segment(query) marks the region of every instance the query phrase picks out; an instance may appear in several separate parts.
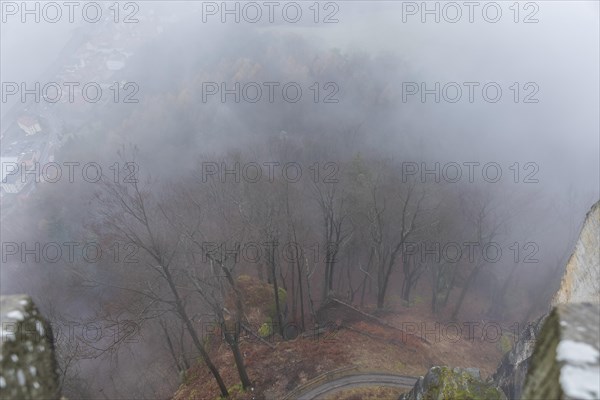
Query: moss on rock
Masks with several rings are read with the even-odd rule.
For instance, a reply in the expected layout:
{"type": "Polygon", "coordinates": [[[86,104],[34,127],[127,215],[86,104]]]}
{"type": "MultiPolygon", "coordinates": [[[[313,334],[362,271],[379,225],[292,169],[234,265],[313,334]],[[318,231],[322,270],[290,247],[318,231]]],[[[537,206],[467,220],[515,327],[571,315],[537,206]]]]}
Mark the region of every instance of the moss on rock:
{"type": "Polygon", "coordinates": [[[411,391],[400,396],[400,400],[506,400],[506,397],[502,391],[491,382],[482,381],[478,370],[473,368],[452,368],[444,366],[437,366],[431,368],[423,378],[421,376],[411,391]]]}
{"type": "Polygon", "coordinates": [[[0,398],[4,400],[29,399],[56,399],[60,397],[56,372],[56,365],[51,327],[41,316],[29,296],[0,296],[0,304],[2,325],[0,363],[0,398]]]}

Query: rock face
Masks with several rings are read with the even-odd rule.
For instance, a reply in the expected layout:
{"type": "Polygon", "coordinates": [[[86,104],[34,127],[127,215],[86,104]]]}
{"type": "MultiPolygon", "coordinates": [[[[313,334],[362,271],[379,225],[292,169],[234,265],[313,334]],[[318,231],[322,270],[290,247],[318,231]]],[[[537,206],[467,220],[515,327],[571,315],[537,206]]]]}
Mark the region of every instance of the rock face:
{"type": "Polygon", "coordinates": [[[552,301],[553,306],[564,303],[586,302],[600,304],[600,201],[593,205],[587,215],[581,232],[574,251],[569,259],[559,288],[552,301]]]}
{"type": "Polygon", "coordinates": [[[56,364],[53,346],[52,333],[49,324],[42,318],[29,297],[22,296],[0,296],[1,341],[0,346],[0,398],[4,400],[31,399],[56,399],[60,397],[56,372],[56,364]]]}
{"type": "Polygon", "coordinates": [[[400,396],[399,400],[495,400],[503,400],[507,398],[502,391],[491,382],[482,381],[480,375],[479,370],[471,368],[464,369],[460,368],[440,367],[436,366],[431,368],[423,378],[421,376],[411,391],[400,396]]]}
{"type": "Polygon", "coordinates": [[[529,366],[530,358],[533,354],[536,338],[539,334],[546,316],[542,316],[535,322],[525,328],[521,333],[518,340],[510,351],[504,355],[493,377],[494,382],[501,388],[509,399],[520,399],[529,366]]]}
{"type": "Polygon", "coordinates": [[[586,399],[595,400],[600,399],[600,305],[587,303],[562,304],[554,309],[545,322],[539,335],[531,361],[523,393],[523,399],[586,399]]]}
{"type": "MultiPolygon", "coordinates": [[[[600,303],[600,256],[599,252],[600,228],[600,202],[596,202],[588,213],[574,250],[568,261],[560,286],[552,301],[553,306],[563,303],[583,302],[600,303]]],[[[504,356],[497,370],[493,376],[494,381],[498,384],[510,399],[520,399],[535,343],[547,315],[544,315],[532,324],[526,327],[519,337],[520,338],[511,351],[504,356]]]]}

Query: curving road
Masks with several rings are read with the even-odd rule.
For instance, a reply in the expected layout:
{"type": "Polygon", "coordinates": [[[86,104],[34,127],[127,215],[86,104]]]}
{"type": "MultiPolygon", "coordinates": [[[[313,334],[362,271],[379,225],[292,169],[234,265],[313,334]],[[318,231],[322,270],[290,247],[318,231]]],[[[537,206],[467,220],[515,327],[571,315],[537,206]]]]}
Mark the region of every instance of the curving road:
{"type": "Polygon", "coordinates": [[[298,400],[314,400],[321,399],[325,396],[341,390],[358,387],[381,386],[393,387],[411,389],[417,381],[417,377],[382,373],[371,373],[367,374],[363,374],[349,375],[338,378],[306,391],[298,397],[298,400]]]}

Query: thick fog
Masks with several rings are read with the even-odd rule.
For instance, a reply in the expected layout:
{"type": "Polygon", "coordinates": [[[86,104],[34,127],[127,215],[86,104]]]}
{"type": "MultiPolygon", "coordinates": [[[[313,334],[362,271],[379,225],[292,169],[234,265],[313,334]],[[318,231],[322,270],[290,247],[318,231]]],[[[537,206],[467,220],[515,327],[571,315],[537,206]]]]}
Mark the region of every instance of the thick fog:
{"type": "MultiPolygon", "coordinates": [[[[25,136],[29,146],[50,131],[36,157],[40,167],[49,162],[62,163],[63,178],[57,183],[39,181],[17,193],[4,190],[2,200],[0,294],[29,293],[63,336],[68,323],[105,325],[123,320],[136,321],[134,341],[113,346],[109,337],[82,356],[74,348],[76,340],[59,343],[60,363],[77,360],[65,374],[64,392],[70,398],[169,398],[176,390],[180,379],[153,318],[164,315],[162,308],[140,318],[143,300],[121,290],[125,283],[147,280],[140,266],[119,269],[115,263],[53,262],[22,256],[23,246],[56,242],[110,241],[130,224],[116,204],[106,200],[112,189],[113,165],[118,162],[119,183],[128,172],[125,162],[135,163],[135,175],[161,230],[159,241],[167,247],[180,232],[169,222],[191,225],[195,212],[185,193],[207,207],[211,216],[231,212],[231,227],[212,221],[204,240],[217,241],[237,235],[242,225],[256,241],[263,214],[258,210],[281,192],[261,184],[223,190],[223,197],[203,195],[207,164],[297,162],[306,176],[314,164],[336,163],[342,182],[362,160],[380,181],[391,208],[406,176],[423,186],[425,207],[436,231],[435,241],[465,241],[470,219],[487,200],[499,227],[497,239],[505,250],[514,242],[526,253],[525,243],[536,244],[536,265],[518,264],[515,281],[506,261],[486,270],[501,282],[507,279],[520,303],[511,305],[501,318],[520,322],[543,312],[543,305],[531,305],[536,294],[548,299],[559,280],[586,213],[600,195],[600,76],[599,4],[594,1],[558,1],[478,3],[472,10],[461,2],[451,6],[443,2],[347,1],[318,3],[318,17],[311,3],[298,2],[303,15],[293,24],[281,16],[284,3],[278,3],[271,23],[264,2],[256,3],[263,14],[260,23],[250,23],[254,10],[240,16],[221,14],[222,2],[145,1],[120,3],[118,24],[111,3],[101,2],[104,19],[90,24],[77,8],[70,23],[66,6],[55,24],[43,12],[38,23],[32,15],[21,15],[22,2],[2,2],[1,49],[3,179],[7,165],[31,150],[18,147],[25,136]],[[20,89],[50,82],[102,83],[102,101],[48,102],[45,98],[21,97],[20,89]],[[76,167],[74,182],[68,182],[65,162],[98,163],[109,184],[82,179],[80,167],[76,167]],[[254,94],[254,86],[236,103],[233,93],[221,100],[220,84],[233,88],[235,83],[258,82],[263,96],[256,102],[246,100],[254,94]],[[24,114],[39,119],[43,132],[26,136],[17,122],[24,114]],[[293,103],[284,98],[280,87],[292,81],[302,88],[301,100],[293,103]],[[266,82],[276,82],[273,102],[268,101],[266,82]],[[439,15],[422,13],[422,7],[438,7],[439,15]],[[228,200],[237,196],[246,200],[232,207],[228,200]],[[457,164],[463,176],[453,182],[457,164]],[[130,13],[137,22],[123,23],[130,13]],[[551,292],[538,288],[543,280],[551,292]],[[432,175],[423,170],[440,168],[432,175]]],[[[295,217],[306,240],[322,240],[322,217],[308,185],[291,185],[295,217]]],[[[367,240],[370,227],[364,212],[352,213],[353,241],[367,240]]],[[[353,206],[370,197],[349,184],[343,193],[352,193],[353,206]]],[[[399,292],[402,280],[399,267],[390,285],[390,291],[399,292]]],[[[321,299],[320,271],[312,284],[315,297],[321,299]]],[[[388,210],[390,229],[399,225],[399,214],[388,210]]],[[[368,251],[360,249],[356,259],[368,259],[368,251]]],[[[228,2],[229,7],[244,9],[244,3],[228,2]]],[[[149,264],[143,250],[138,249],[143,265],[149,264]]],[[[340,260],[352,255],[346,246],[340,260]]]]}

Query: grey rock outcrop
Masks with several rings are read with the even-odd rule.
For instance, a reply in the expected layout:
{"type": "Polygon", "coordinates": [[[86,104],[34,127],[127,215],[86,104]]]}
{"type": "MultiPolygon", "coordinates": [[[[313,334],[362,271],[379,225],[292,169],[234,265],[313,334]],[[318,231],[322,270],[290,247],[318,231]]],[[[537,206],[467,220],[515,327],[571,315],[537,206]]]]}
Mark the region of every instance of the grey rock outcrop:
{"type": "MultiPolygon", "coordinates": [[[[600,244],[600,201],[595,203],[587,214],[574,250],[568,261],[560,286],[552,301],[552,307],[559,304],[577,302],[600,303],[600,244]]],[[[503,358],[493,376],[494,381],[499,385],[510,399],[520,399],[536,341],[547,315],[542,316],[523,330],[513,348],[503,358]]]]}
{"type": "Polygon", "coordinates": [[[493,379],[504,392],[509,399],[520,399],[529,366],[530,359],[533,353],[537,336],[538,336],[546,316],[543,316],[533,323],[524,328],[520,334],[519,339],[508,353],[505,354],[496,371],[493,375],[493,379]]]}
{"type": "Polygon", "coordinates": [[[492,381],[483,381],[480,376],[479,370],[472,368],[452,368],[444,366],[437,366],[431,368],[425,376],[419,378],[417,382],[411,391],[400,396],[399,400],[505,400],[506,396],[492,381]]]}
{"type": "Polygon", "coordinates": [[[554,309],[546,320],[539,335],[531,361],[525,384],[522,399],[555,399],[559,400],[576,399],[583,399],[596,400],[600,398],[600,305],[587,303],[561,304],[554,309]]]}
{"type": "Polygon", "coordinates": [[[31,399],[60,399],[56,370],[56,366],[51,327],[41,316],[29,296],[20,295],[18,296],[0,296],[1,341],[0,346],[0,398],[4,400],[31,399]]]}
{"type": "Polygon", "coordinates": [[[559,289],[553,298],[552,302],[552,306],[565,303],[587,302],[589,303],[600,304],[600,201],[593,205],[587,215],[582,229],[574,250],[567,263],[565,271],[559,289]]]}

